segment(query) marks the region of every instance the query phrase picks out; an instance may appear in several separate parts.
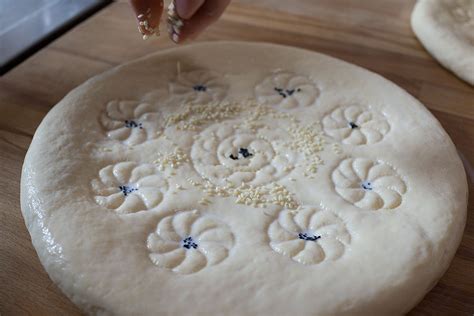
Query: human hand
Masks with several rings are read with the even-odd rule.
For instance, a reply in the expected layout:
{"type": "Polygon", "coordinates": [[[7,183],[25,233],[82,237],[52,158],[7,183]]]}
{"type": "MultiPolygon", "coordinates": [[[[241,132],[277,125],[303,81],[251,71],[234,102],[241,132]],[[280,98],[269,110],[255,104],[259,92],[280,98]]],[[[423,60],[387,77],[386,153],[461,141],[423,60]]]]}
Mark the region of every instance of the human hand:
{"type": "MultiPolygon", "coordinates": [[[[220,17],[231,0],[173,0],[168,9],[168,30],[170,37],[175,43],[179,43],[188,39],[193,39],[220,17]]],[[[159,35],[159,25],[163,11],[163,0],[129,0],[137,17],[139,30],[145,40],[152,35],[159,35]]]]}

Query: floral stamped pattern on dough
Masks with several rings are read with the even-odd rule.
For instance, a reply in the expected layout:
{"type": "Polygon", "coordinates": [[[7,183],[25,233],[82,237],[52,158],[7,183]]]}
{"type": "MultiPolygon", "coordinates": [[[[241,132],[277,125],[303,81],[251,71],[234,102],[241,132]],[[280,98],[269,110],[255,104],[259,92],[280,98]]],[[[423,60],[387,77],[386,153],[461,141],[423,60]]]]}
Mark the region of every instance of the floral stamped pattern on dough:
{"type": "Polygon", "coordinates": [[[352,105],[347,107],[339,107],[334,110],[323,118],[322,123],[324,132],[329,136],[338,141],[340,141],[344,144],[355,145],[372,144],[381,141],[385,135],[389,132],[390,128],[389,124],[383,115],[356,105],[352,105]]]}
{"type": "Polygon", "coordinates": [[[163,199],[164,194],[168,188],[167,182],[164,178],[157,170],[155,166],[150,164],[137,164],[134,162],[121,162],[114,165],[110,165],[103,168],[99,171],[99,178],[92,181],[92,188],[96,195],[95,200],[98,204],[121,214],[135,213],[140,211],[149,210],[158,206],[163,199]]]}
{"type": "Polygon", "coordinates": [[[191,159],[197,172],[204,178],[217,185],[224,185],[230,182],[236,185],[246,184],[259,185],[272,182],[290,173],[294,166],[295,154],[284,148],[284,143],[291,140],[286,131],[276,128],[268,128],[262,127],[252,132],[247,131],[243,122],[239,120],[234,120],[213,124],[198,135],[191,149],[191,159]]]}
{"type": "Polygon", "coordinates": [[[216,74],[212,72],[201,70],[196,70],[190,72],[180,73],[178,77],[169,84],[170,90],[170,94],[175,98],[183,102],[187,102],[195,104],[205,103],[222,100],[225,96],[228,90],[228,86],[223,79],[216,74]]]}
{"type": "Polygon", "coordinates": [[[282,109],[293,109],[293,108],[310,106],[314,104],[320,93],[318,88],[308,77],[287,72],[276,72],[263,80],[261,83],[256,86],[255,91],[258,101],[268,105],[278,107],[282,109]]]}
{"type": "Polygon", "coordinates": [[[270,239],[270,245],[273,250],[298,262],[306,265],[317,264],[326,260],[335,260],[341,257],[344,253],[347,246],[351,242],[351,237],[342,220],[333,213],[327,210],[322,210],[313,206],[303,206],[296,211],[282,210],[276,220],[271,223],[268,229],[268,235],[270,239]]]}
{"type": "Polygon", "coordinates": [[[150,252],[149,256],[152,262],[158,267],[170,269],[174,272],[182,274],[188,274],[200,271],[206,267],[218,264],[228,257],[230,249],[234,246],[234,237],[228,226],[208,216],[203,216],[196,210],[194,211],[183,211],[166,217],[160,220],[155,231],[148,236],[147,241],[147,247],[150,252]]]}
{"type": "Polygon", "coordinates": [[[134,101],[126,100],[114,100],[107,103],[105,111],[100,115],[100,123],[107,132],[108,137],[115,140],[120,141],[127,145],[138,145],[150,139],[156,138],[157,132],[159,128],[160,115],[153,104],[149,102],[134,101]]]}
{"type": "Polygon", "coordinates": [[[375,162],[364,158],[347,158],[339,164],[332,174],[332,179],[336,192],[347,201],[364,210],[393,209],[399,206],[402,202],[402,196],[407,190],[405,182],[390,165],[379,161],[375,162]]]}

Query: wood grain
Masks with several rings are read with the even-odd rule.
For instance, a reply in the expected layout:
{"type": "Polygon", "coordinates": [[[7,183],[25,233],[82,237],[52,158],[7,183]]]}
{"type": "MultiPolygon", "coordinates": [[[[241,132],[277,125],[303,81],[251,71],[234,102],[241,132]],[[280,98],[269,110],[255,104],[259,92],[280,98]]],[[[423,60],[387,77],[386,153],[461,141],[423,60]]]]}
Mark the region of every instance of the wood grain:
{"type": "MultiPolygon", "coordinates": [[[[113,4],[39,52],[0,80],[0,187],[2,191],[0,202],[0,309],[1,315],[80,315],[80,311],[70,302],[50,280],[39,262],[22,219],[19,204],[19,184],[22,161],[36,128],[48,110],[73,88],[92,76],[121,63],[173,45],[168,39],[163,38],[143,42],[137,32],[133,15],[124,1],[113,4]]],[[[474,162],[474,88],[458,79],[429,56],[416,39],[410,29],[409,18],[415,0],[367,0],[363,1],[345,0],[299,0],[295,1],[273,0],[235,0],[218,23],[212,26],[199,40],[240,40],[272,42],[300,47],[328,54],[367,68],[384,76],[404,88],[424,103],[440,121],[451,137],[467,163],[474,162]]],[[[469,199],[468,220],[463,240],[449,269],[438,284],[409,315],[473,315],[474,308],[474,198],[469,199]]]]}

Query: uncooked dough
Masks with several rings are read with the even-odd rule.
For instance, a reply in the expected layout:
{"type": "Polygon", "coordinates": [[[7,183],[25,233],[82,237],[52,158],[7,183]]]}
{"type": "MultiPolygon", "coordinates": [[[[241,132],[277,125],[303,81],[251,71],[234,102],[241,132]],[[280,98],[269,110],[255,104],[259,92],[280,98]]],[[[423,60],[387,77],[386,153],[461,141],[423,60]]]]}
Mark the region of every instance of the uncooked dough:
{"type": "Polygon", "coordinates": [[[305,50],[263,43],[213,42],[167,50],[114,69],[92,79],[70,93],[46,115],[34,137],[24,163],[21,191],[22,211],[39,258],[53,280],[69,298],[90,315],[390,315],[406,313],[420,301],[447,269],[462,236],[467,206],[467,185],[464,169],[451,140],[434,117],[418,101],[392,83],[371,72],[333,58],[305,50]]]}
{"type": "Polygon", "coordinates": [[[458,76],[472,85],[474,85],[474,0],[418,0],[412,13],[411,22],[413,30],[418,38],[428,51],[445,67],[453,72],[458,76]]]}

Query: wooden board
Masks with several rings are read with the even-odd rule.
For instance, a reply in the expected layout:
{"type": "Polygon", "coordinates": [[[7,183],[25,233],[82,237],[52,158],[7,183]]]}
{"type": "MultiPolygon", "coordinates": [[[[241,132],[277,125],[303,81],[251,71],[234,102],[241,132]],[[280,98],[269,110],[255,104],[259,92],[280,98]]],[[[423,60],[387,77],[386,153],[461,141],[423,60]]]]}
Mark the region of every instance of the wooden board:
{"type": "MultiPolygon", "coordinates": [[[[119,64],[173,45],[166,37],[143,42],[136,29],[135,22],[127,3],[120,2],[112,5],[79,26],[0,79],[0,187],[2,191],[0,202],[0,314],[8,315],[80,315],[80,311],[70,302],[50,280],[39,262],[20,214],[19,189],[21,165],[35,129],[49,109],[69,91],[90,77],[119,64]]],[[[440,121],[452,138],[465,160],[474,162],[474,88],[459,80],[430,57],[418,42],[410,30],[409,17],[415,0],[295,0],[291,1],[277,0],[235,0],[218,23],[212,26],[199,40],[242,40],[274,42],[318,51],[356,64],[376,72],[397,83],[423,102],[440,121]]],[[[449,269],[439,283],[413,311],[410,315],[473,315],[474,308],[474,199],[470,197],[468,220],[462,243],[449,269]]]]}

